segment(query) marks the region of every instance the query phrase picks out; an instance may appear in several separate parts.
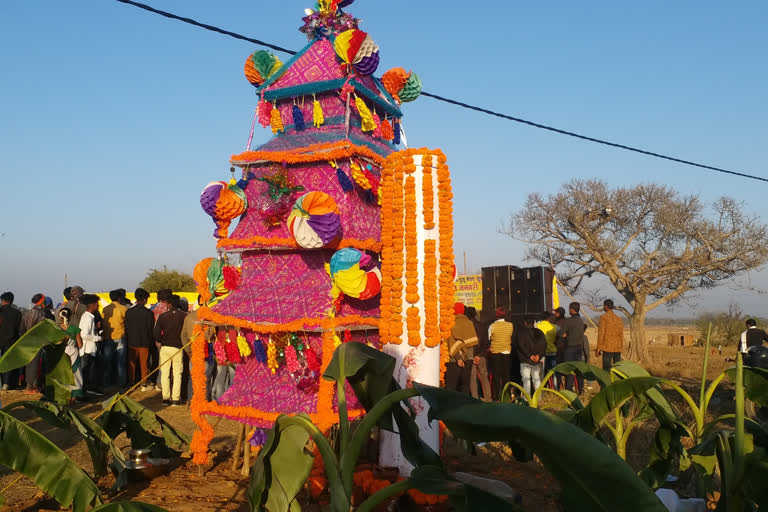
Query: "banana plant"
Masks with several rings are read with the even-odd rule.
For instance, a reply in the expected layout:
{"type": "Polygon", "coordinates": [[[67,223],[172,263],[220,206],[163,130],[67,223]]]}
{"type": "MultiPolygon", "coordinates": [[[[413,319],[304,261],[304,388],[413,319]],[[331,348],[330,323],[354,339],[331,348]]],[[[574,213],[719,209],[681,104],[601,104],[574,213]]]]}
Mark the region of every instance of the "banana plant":
{"type": "MultiPolygon", "coordinates": [[[[346,343],[337,349],[324,377],[342,384],[346,378],[368,412],[354,432],[349,431],[337,457],[320,430],[304,415],[279,417],[255,464],[249,491],[249,499],[252,509],[280,512],[295,510],[296,497],[312,467],[312,455],[306,451],[307,441],[312,438],[324,460],[331,498],[331,511],[349,512],[352,489],[352,476],[358,455],[373,426],[388,428],[397,423],[404,455],[416,467],[409,477],[385,488],[367,499],[356,510],[364,512],[371,511],[385,500],[412,487],[429,494],[435,493],[448,495],[455,510],[488,510],[511,511],[520,510],[514,502],[480,488],[460,474],[449,474],[443,467],[438,456],[418,438],[418,431],[407,409],[407,399],[419,395],[429,403],[429,420],[442,420],[457,438],[478,442],[485,441],[514,442],[529,447],[558,480],[562,490],[562,503],[569,510],[664,512],[664,507],[652,492],[619,457],[601,442],[569,422],[547,412],[515,404],[485,403],[460,393],[414,384],[414,388],[400,389],[392,378],[394,358],[359,343],[346,343]]],[[[342,426],[347,419],[340,417],[342,426]]]]}
{"type": "MultiPolygon", "coordinates": [[[[562,400],[566,406],[572,409],[579,409],[583,408],[577,394],[565,389],[557,390],[542,385],[530,395],[520,384],[510,381],[504,386],[501,396],[501,401],[507,403],[511,402],[512,388],[516,389],[529,407],[538,408],[542,405],[542,398],[545,393],[554,395],[562,400]]],[[[542,379],[542,383],[548,382],[556,374],[568,375],[578,373],[588,380],[597,381],[601,388],[609,384],[611,380],[610,374],[599,368],[584,362],[566,362],[558,365],[547,373],[542,379]]]]}

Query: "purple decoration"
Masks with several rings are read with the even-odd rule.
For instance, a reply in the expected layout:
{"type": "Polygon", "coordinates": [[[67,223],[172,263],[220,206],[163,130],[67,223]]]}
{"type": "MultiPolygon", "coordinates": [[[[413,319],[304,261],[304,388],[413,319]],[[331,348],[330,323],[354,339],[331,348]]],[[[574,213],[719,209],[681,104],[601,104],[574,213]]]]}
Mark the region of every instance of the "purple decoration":
{"type": "Polygon", "coordinates": [[[376,70],[379,64],[380,59],[379,52],[377,51],[366,57],[356,64],[353,64],[353,68],[358,74],[366,76],[373,74],[376,70]]]}
{"type": "Polygon", "coordinates": [[[400,123],[398,120],[394,120],[393,126],[394,132],[394,138],[393,143],[398,146],[401,142],[401,136],[400,123]]]}
{"type": "Polygon", "coordinates": [[[355,0],[341,0],[337,5],[337,7],[343,8],[348,6],[355,2],[353,1],[355,0]]]}
{"type": "Polygon", "coordinates": [[[348,175],[344,172],[342,168],[338,167],[336,169],[337,178],[342,189],[346,192],[350,192],[354,189],[354,185],[348,175]]]}
{"type": "Polygon", "coordinates": [[[258,447],[264,445],[268,437],[267,430],[259,428],[254,429],[254,433],[248,442],[254,447],[258,447]]]}
{"type": "Polygon", "coordinates": [[[333,212],[321,215],[311,215],[307,221],[308,224],[320,238],[325,246],[341,234],[341,225],[340,216],[337,214],[333,212]]]}
{"type": "Polygon", "coordinates": [[[237,182],[237,186],[242,190],[245,191],[246,188],[249,182],[248,179],[242,179],[237,182]]]}
{"type": "Polygon", "coordinates": [[[223,189],[222,183],[218,183],[209,184],[202,192],[200,198],[200,202],[203,209],[209,216],[214,217],[217,202],[223,189]]]}
{"type": "Polygon", "coordinates": [[[302,111],[298,105],[294,105],[292,108],[292,115],[294,124],[294,128],[298,131],[303,131],[305,128],[305,123],[302,111]]]}
{"type": "Polygon", "coordinates": [[[265,347],[263,342],[259,339],[256,339],[252,342],[253,346],[253,354],[257,361],[263,364],[267,363],[267,356],[265,347]]]}

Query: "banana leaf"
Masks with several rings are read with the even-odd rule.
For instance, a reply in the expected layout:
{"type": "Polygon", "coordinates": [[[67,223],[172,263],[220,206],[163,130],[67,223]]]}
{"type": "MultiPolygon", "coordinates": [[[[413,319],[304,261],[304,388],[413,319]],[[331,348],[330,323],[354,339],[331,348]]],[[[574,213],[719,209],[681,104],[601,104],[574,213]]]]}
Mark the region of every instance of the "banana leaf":
{"type": "Polygon", "coordinates": [[[21,407],[35,412],[44,422],[55,427],[76,430],[84,438],[92,460],[95,478],[101,477],[106,473],[108,457],[111,453],[114,459],[112,467],[117,471],[116,478],[121,481],[125,470],[125,460],[121,451],[114,445],[113,440],[101,426],[89,417],[67,406],[62,406],[53,402],[41,401],[21,401],[8,405],[2,409],[6,412],[21,407]]]}
{"type": "MultiPolygon", "coordinates": [[[[282,414],[276,421],[253,466],[248,491],[248,499],[252,510],[266,510],[270,512],[285,512],[301,510],[296,497],[309,476],[314,462],[314,456],[306,447],[310,437],[309,433],[302,427],[292,423],[290,417],[282,414]]],[[[306,415],[299,416],[309,420],[306,415]]]]}
{"type": "Polygon", "coordinates": [[[116,438],[121,432],[126,431],[134,449],[149,448],[153,457],[169,457],[174,456],[188,447],[190,440],[189,436],[178,430],[153,412],[139,403],[127,397],[117,400],[117,394],[101,404],[106,411],[99,419],[99,423],[112,439],[116,438]]]}
{"type": "Polygon", "coordinates": [[[39,488],[54,498],[63,507],[73,507],[74,512],[85,512],[89,507],[102,504],[98,488],[85,472],[60,449],[39,433],[5,412],[0,411],[0,464],[31,478],[39,488]]]}
{"type": "Polygon", "coordinates": [[[42,348],[53,345],[56,345],[69,338],[69,334],[65,331],[59,328],[57,324],[49,319],[45,319],[30,329],[13,344],[0,358],[0,373],[8,372],[15,369],[24,367],[33,360],[42,348]]]}
{"type": "MultiPolygon", "coordinates": [[[[746,397],[762,407],[768,407],[768,370],[760,368],[743,366],[743,379],[745,395],[746,397]]],[[[736,367],[725,370],[725,372],[728,378],[734,383],[736,379],[736,367]]]]}
{"type": "Polygon", "coordinates": [[[599,429],[605,417],[615,409],[620,407],[633,398],[644,396],[648,390],[658,385],[663,379],[652,377],[636,377],[619,380],[608,385],[595,395],[585,407],[572,417],[572,422],[587,432],[594,433],[599,429]]]}
{"type": "Polygon", "coordinates": [[[557,373],[565,374],[567,375],[577,373],[582,375],[585,379],[598,382],[601,388],[611,383],[610,373],[598,367],[582,362],[574,361],[576,362],[566,362],[558,364],[553,370],[557,373]]]}
{"type": "Polygon", "coordinates": [[[512,404],[490,403],[478,403],[468,404],[461,394],[451,391],[418,384],[413,384],[429,404],[429,419],[443,421],[450,430],[459,437],[473,441],[505,441],[515,439],[531,448],[545,466],[559,482],[562,490],[561,501],[566,510],[642,512],[666,512],[665,508],[652,491],[634,473],[631,468],[608,447],[584,431],[548,412],[512,404]]]}
{"type": "Polygon", "coordinates": [[[153,505],[136,501],[123,501],[121,502],[114,502],[101,505],[91,510],[91,512],[167,512],[166,509],[153,505]]]}

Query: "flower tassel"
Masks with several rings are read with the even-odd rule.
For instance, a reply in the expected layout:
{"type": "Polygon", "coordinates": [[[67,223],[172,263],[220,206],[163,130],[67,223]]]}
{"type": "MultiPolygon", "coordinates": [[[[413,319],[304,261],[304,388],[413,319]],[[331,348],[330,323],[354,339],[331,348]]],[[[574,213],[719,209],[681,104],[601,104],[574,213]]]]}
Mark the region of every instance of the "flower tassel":
{"type": "Polygon", "coordinates": [[[294,373],[300,370],[300,366],[298,360],[297,354],[294,346],[289,344],[285,347],[284,351],[287,370],[291,373],[294,373]]]}
{"type": "Polygon", "coordinates": [[[258,117],[259,123],[265,128],[270,125],[271,121],[271,117],[272,105],[262,99],[258,105],[258,117]]]}
{"type": "Polygon", "coordinates": [[[374,131],[376,129],[376,125],[373,118],[371,113],[368,107],[365,103],[360,97],[356,96],[355,99],[355,104],[359,115],[361,119],[361,130],[364,132],[374,131]]]}
{"type": "Polygon", "coordinates": [[[275,373],[278,367],[277,359],[276,355],[277,351],[274,343],[270,339],[268,343],[267,352],[267,362],[268,366],[273,374],[275,373]]]}
{"type": "Polygon", "coordinates": [[[294,127],[296,131],[303,131],[305,128],[305,123],[303,115],[301,108],[297,105],[293,105],[292,112],[294,127]]]}
{"type": "Polygon", "coordinates": [[[239,351],[241,357],[247,357],[251,355],[252,351],[244,336],[237,336],[236,340],[239,351]]]}
{"type": "Polygon", "coordinates": [[[381,138],[382,136],[382,123],[379,115],[375,113],[375,110],[372,116],[372,117],[375,127],[373,131],[372,136],[376,138],[381,138]]]}
{"type": "Polygon", "coordinates": [[[319,372],[321,368],[321,363],[319,358],[316,352],[309,347],[305,352],[306,363],[308,368],[313,371],[319,372]]]}
{"type": "Polygon", "coordinates": [[[237,336],[235,330],[230,330],[228,334],[229,339],[225,346],[226,353],[227,359],[230,363],[239,363],[241,359],[240,357],[240,353],[237,342],[237,336]]]}
{"type": "Polygon", "coordinates": [[[324,115],[320,102],[315,98],[313,104],[313,122],[315,127],[318,128],[325,122],[324,115]]]}
{"type": "Polygon", "coordinates": [[[387,118],[385,118],[381,125],[381,137],[386,140],[389,141],[393,140],[394,136],[394,132],[391,124],[387,118]]]}
{"type": "Polygon", "coordinates": [[[267,355],[264,343],[258,338],[253,341],[253,354],[255,358],[259,363],[264,364],[267,362],[267,355]]]}
{"type": "Polygon", "coordinates": [[[227,332],[222,330],[217,332],[216,339],[214,343],[214,354],[218,365],[224,365],[228,363],[227,355],[225,347],[227,332]]]}
{"type": "Polygon", "coordinates": [[[401,138],[400,123],[398,120],[394,120],[394,125],[393,129],[394,133],[393,142],[396,146],[397,145],[401,144],[401,138]]]}
{"type": "Polygon", "coordinates": [[[340,167],[336,167],[337,178],[342,189],[346,192],[350,192],[354,189],[354,185],[349,177],[340,167]]]}
{"type": "Polygon", "coordinates": [[[277,134],[279,132],[283,132],[284,128],[280,112],[277,108],[275,103],[271,112],[271,127],[273,134],[277,134]]]}

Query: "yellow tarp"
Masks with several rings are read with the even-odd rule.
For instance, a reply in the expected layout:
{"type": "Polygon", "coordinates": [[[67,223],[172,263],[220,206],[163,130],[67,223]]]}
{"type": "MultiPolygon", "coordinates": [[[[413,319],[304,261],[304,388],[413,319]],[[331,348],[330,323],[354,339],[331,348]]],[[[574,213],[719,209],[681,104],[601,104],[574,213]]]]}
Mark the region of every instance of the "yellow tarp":
{"type": "MultiPolygon", "coordinates": [[[[192,310],[197,309],[197,292],[178,292],[174,293],[187,300],[192,310]]],[[[94,293],[100,298],[100,309],[110,304],[111,302],[108,292],[103,292],[101,293],[94,293]]],[[[147,304],[150,305],[155,304],[158,302],[156,293],[151,293],[147,304]]],[[[135,302],[135,295],[132,293],[127,293],[126,296],[130,301],[135,302]]]]}

